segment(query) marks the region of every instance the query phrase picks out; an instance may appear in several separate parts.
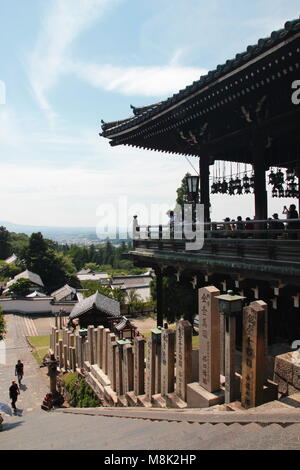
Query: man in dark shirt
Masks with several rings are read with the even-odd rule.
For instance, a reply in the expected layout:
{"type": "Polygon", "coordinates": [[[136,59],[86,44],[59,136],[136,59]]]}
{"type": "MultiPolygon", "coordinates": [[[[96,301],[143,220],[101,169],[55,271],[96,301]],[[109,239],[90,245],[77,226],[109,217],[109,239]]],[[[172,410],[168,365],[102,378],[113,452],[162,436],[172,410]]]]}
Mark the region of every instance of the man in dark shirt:
{"type": "Polygon", "coordinates": [[[284,223],[279,220],[279,215],[276,213],[274,213],[272,217],[274,218],[270,220],[269,225],[269,229],[274,233],[271,233],[272,238],[278,238],[278,236],[282,235],[282,231],[283,233],[285,229],[285,227],[284,223]]]}
{"type": "Polygon", "coordinates": [[[15,381],[12,381],[12,384],[9,389],[9,395],[12,402],[11,404],[12,408],[16,411],[17,410],[16,405],[17,400],[20,393],[19,387],[15,381]]]}
{"type": "MultiPolygon", "coordinates": [[[[295,222],[290,222],[287,224],[287,228],[289,232],[288,237],[289,235],[289,239],[297,239],[298,237],[297,231],[299,233],[300,225],[298,220],[295,222]]],[[[286,215],[288,220],[294,219],[299,219],[298,213],[294,204],[291,204],[288,210],[286,206],[284,206],[283,214],[285,214],[286,215]]]]}
{"type": "Polygon", "coordinates": [[[15,367],[15,376],[19,377],[18,378],[18,382],[20,386],[21,385],[21,381],[23,377],[24,373],[24,366],[20,359],[18,361],[15,367]]]}

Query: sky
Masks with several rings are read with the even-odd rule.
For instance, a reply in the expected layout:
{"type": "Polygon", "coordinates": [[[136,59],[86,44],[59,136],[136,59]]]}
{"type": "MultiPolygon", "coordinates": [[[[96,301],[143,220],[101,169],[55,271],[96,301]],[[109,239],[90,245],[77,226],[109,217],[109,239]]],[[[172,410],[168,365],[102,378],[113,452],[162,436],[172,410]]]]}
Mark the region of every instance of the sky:
{"type": "MultiPolygon", "coordinates": [[[[157,223],[156,215],[174,207],[177,189],[187,171],[195,173],[191,165],[198,167],[198,160],[191,157],[190,162],[183,157],[123,147],[111,147],[106,139],[99,137],[101,119],[107,122],[131,116],[130,105],[139,106],[147,105],[167,98],[247,47],[273,31],[281,28],[287,20],[299,17],[300,8],[298,0],[183,0],[5,0],[0,0],[0,169],[1,173],[0,194],[1,201],[0,220],[23,224],[54,226],[97,226],[106,216],[107,212],[115,213],[118,220],[130,218],[136,212],[145,216],[152,213],[151,223],[157,223]]],[[[228,198],[213,196],[212,201],[212,216],[214,220],[223,219],[225,215],[235,219],[243,209],[243,215],[253,217],[253,196],[228,198]]],[[[270,211],[280,211],[283,205],[294,201],[270,200],[270,211]]]]}

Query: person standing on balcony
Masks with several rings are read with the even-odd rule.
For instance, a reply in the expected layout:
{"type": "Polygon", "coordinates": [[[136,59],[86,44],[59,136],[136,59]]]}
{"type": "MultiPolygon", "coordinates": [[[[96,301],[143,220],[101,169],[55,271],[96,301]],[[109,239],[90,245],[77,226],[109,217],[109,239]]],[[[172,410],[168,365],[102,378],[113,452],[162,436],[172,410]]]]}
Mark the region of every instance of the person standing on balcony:
{"type": "MultiPolygon", "coordinates": [[[[291,222],[287,224],[288,234],[289,239],[297,239],[298,237],[299,225],[299,221],[295,222],[291,222]]],[[[295,219],[299,219],[298,213],[294,204],[291,204],[288,210],[286,206],[285,205],[282,213],[286,215],[288,220],[295,219]]]]}
{"type": "Polygon", "coordinates": [[[275,213],[271,216],[274,218],[270,220],[269,225],[269,230],[274,231],[274,233],[271,233],[271,238],[277,238],[282,234],[277,231],[284,232],[285,228],[285,226],[283,222],[279,221],[279,215],[276,213],[275,213]]]}

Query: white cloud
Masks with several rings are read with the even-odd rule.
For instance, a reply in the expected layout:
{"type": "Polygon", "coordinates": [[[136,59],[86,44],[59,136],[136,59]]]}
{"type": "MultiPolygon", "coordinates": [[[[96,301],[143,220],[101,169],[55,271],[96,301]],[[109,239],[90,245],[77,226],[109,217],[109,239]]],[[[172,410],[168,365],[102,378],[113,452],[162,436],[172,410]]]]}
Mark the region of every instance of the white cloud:
{"type": "Polygon", "coordinates": [[[113,6],[118,0],[53,0],[51,9],[47,11],[47,15],[43,22],[39,37],[35,47],[28,58],[27,69],[29,80],[34,94],[40,107],[45,111],[50,119],[55,118],[55,113],[52,109],[48,99],[47,94],[50,90],[57,82],[59,78],[64,72],[64,63],[68,54],[70,47],[79,34],[81,33],[106,12],[107,8],[113,6]]]}
{"type": "Polygon", "coordinates": [[[68,64],[68,69],[93,86],[101,88],[107,91],[115,91],[127,95],[157,96],[161,96],[176,92],[181,88],[185,88],[189,83],[199,79],[201,75],[207,73],[206,69],[193,67],[185,67],[173,64],[162,66],[142,67],[144,66],[126,67],[116,67],[109,65],[102,65],[74,62],[68,64]]]}

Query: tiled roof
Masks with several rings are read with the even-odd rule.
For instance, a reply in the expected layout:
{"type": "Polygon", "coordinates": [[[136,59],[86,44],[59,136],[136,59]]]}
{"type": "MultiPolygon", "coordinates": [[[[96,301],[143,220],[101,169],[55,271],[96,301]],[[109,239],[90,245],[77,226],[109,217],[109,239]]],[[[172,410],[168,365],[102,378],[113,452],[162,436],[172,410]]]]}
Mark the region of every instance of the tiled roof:
{"type": "Polygon", "coordinates": [[[26,279],[30,280],[33,284],[39,285],[40,287],[44,287],[44,285],[42,281],[40,276],[38,274],[28,271],[30,270],[25,270],[25,271],[15,276],[14,279],[8,282],[6,287],[10,287],[12,285],[17,281],[20,279],[26,279]]]}
{"type": "Polygon", "coordinates": [[[81,316],[90,310],[95,308],[108,316],[120,316],[120,303],[112,299],[101,294],[97,291],[96,293],[89,297],[84,299],[76,305],[74,307],[70,315],[70,319],[74,319],[81,316]]]}
{"type": "Polygon", "coordinates": [[[71,294],[76,294],[76,289],[71,287],[67,284],[66,285],[59,289],[55,291],[50,295],[53,297],[54,297],[56,301],[59,301],[71,294]]]}
{"type": "Polygon", "coordinates": [[[296,34],[300,32],[300,18],[292,21],[288,21],[282,30],[275,31],[267,38],[260,39],[256,45],[249,45],[245,52],[236,54],[235,58],[231,60],[227,60],[225,64],[217,66],[215,70],[210,72],[193,83],[164,101],[140,108],[133,108],[134,112],[134,116],[125,120],[108,123],[102,122],[102,131],[101,136],[109,138],[113,138],[114,134],[129,129],[134,126],[142,124],[149,119],[161,112],[166,110],[170,107],[175,105],[184,99],[186,99],[192,94],[208,86],[225,75],[234,71],[264,53],[266,53],[275,46],[286,40],[296,34]]]}

